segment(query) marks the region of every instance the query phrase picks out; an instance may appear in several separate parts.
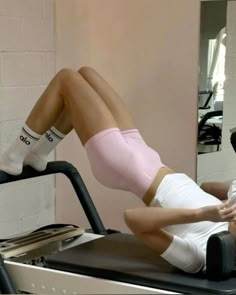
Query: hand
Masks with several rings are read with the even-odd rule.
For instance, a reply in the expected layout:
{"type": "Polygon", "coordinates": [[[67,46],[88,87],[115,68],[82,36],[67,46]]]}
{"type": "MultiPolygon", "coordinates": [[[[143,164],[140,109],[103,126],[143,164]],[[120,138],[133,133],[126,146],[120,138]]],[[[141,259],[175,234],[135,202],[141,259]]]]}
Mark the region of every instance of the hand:
{"type": "Polygon", "coordinates": [[[229,202],[227,200],[219,205],[209,206],[207,206],[200,208],[200,219],[203,221],[222,222],[235,222],[236,220],[236,204],[234,204],[231,206],[229,206],[229,202]]]}

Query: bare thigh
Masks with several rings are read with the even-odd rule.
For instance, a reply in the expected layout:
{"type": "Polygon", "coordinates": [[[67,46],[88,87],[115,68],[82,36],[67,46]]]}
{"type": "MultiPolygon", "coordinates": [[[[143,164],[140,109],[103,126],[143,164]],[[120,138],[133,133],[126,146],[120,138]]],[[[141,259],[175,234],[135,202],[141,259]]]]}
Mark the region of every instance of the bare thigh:
{"type": "Polygon", "coordinates": [[[80,74],[71,70],[65,70],[64,75],[60,78],[62,79],[61,86],[61,92],[64,99],[65,106],[70,117],[73,125],[83,145],[93,136],[98,133],[106,129],[113,128],[117,128],[117,123],[113,116],[111,112],[98,94],[80,74]]]}
{"type": "Polygon", "coordinates": [[[61,69],[51,81],[46,89],[36,103],[26,121],[26,123],[31,129],[40,134],[44,133],[53,125],[61,131],[67,133],[74,127],[83,145],[94,135],[104,130],[111,128],[118,128],[118,125],[112,113],[100,96],[81,74],[76,71],[69,69],[61,69]]]}
{"type": "Polygon", "coordinates": [[[98,94],[111,112],[113,116],[117,123],[118,127],[122,130],[133,128],[135,127],[131,114],[127,108],[124,102],[120,97],[104,78],[93,69],[89,67],[83,67],[78,71],[83,77],[98,94]]]}

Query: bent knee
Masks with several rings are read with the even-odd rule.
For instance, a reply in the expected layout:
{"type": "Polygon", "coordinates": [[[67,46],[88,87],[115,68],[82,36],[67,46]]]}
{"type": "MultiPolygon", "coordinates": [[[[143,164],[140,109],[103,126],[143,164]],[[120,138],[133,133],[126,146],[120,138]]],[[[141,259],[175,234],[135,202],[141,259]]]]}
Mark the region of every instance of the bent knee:
{"type": "Polygon", "coordinates": [[[84,77],[89,77],[97,72],[91,67],[87,66],[85,66],[81,67],[78,71],[78,73],[79,73],[84,77]]]}
{"type": "Polygon", "coordinates": [[[76,74],[78,73],[72,69],[68,68],[63,68],[57,72],[56,76],[62,80],[66,80],[69,79],[76,74]]]}
{"type": "Polygon", "coordinates": [[[74,84],[76,80],[76,85],[78,85],[78,83],[84,83],[84,78],[76,71],[72,69],[67,68],[63,68],[55,76],[57,81],[60,88],[60,92],[65,95],[66,98],[69,98],[70,96],[69,94],[74,85],[74,84]]]}

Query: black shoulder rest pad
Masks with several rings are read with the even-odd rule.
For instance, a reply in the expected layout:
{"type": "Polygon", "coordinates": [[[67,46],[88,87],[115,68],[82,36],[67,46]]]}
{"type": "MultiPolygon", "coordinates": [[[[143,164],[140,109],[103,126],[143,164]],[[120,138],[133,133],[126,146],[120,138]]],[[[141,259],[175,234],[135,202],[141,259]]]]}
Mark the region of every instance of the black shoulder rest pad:
{"type": "Polygon", "coordinates": [[[232,273],[234,269],[235,253],[235,240],[232,234],[228,231],[223,231],[218,233],[211,235],[208,241],[207,245],[206,266],[206,274],[208,279],[218,281],[228,278],[232,273]]]}

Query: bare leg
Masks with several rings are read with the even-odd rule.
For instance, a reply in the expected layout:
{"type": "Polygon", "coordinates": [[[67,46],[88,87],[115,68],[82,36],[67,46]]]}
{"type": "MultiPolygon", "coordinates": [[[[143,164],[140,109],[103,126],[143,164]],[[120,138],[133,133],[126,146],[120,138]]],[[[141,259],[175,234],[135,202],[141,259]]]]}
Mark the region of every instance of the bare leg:
{"type": "MultiPolygon", "coordinates": [[[[37,139],[54,125],[59,129],[59,136],[52,129],[52,134],[56,135],[58,139],[63,138],[65,133],[69,132],[73,125],[82,143],[85,144],[88,139],[97,133],[105,129],[118,127],[116,122],[112,114],[98,94],[78,72],[67,69],[63,69],[54,77],[33,108],[27,120],[23,130],[29,137],[24,137],[21,133],[17,138],[17,144],[13,144],[5,153],[2,158],[0,164],[0,169],[8,173],[16,175],[21,173],[23,164],[31,166],[40,171],[46,168],[47,160],[45,159],[41,165],[37,159],[40,153],[36,153],[36,148],[42,140],[32,145],[28,138],[37,139]],[[61,138],[60,134],[63,134],[61,138]]],[[[45,150],[50,153],[50,146],[43,146],[44,150],[41,156],[45,156],[45,150]]],[[[51,136],[47,132],[46,136],[51,136]]]]}
{"type": "MultiPolygon", "coordinates": [[[[124,103],[121,99],[117,94],[99,74],[92,69],[87,67],[83,67],[78,71],[78,75],[83,77],[99,96],[100,98],[107,107],[112,114],[117,124],[120,129],[127,129],[134,128],[134,124],[132,120],[131,115],[126,107],[124,103]]],[[[70,116],[65,106],[54,124],[54,128],[52,131],[51,129],[47,131],[46,136],[43,136],[41,139],[24,161],[24,165],[28,165],[32,166],[35,170],[41,171],[45,170],[47,165],[49,153],[54,149],[64,136],[70,132],[73,128],[70,116]],[[54,135],[59,132],[59,137],[54,135]]],[[[55,85],[51,91],[51,92],[55,91],[55,85]]]]}
{"type": "MultiPolygon", "coordinates": [[[[103,101],[112,114],[119,128],[122,130],[133,128],[136,128],[134,123],[132,117],[125,104],[120,97],[110,85],[93,69],[89,67],[82,67],[78,72],[89,84],[97,93],[103,101]]],[[[70,121],[70,119],[65,109],[61,114],[57,121],[55,122],[54,126],[63,133],[66,134],[70,132],[73,127],[70,121]]]]}
{"type": "Polygon", "coordinates": [[[115,91],[104,79],[104,78],[93,69],[89,67],[83,67],[78,71],[83,77],[90,85],[99,95],[111,112],[116,121],[119,128],[123,130],[133,128],[135,128],[135,124],[134,124],[132,116],[124,102],[121,98],[115,91]]]}
{"type": "Polygon", "coordinates": [[[56,75],[49,85],[32,110],[26,122],[29,127],[36,132],[41,134],[46,132],[52,125],[57,124],[63,119],[60,116],[64,110],[68,114],[72,124],[81,140],[82,144],[85,144],[88,139],[97,133],[105,129],[117,127],[117,124],[112,114],[96,92],[81,75],[74,71],[67,69],[63,69],[56,75]]]}
{"type": "Polygon", "coordinates": [[[73,128],[70,118],[65,107],[57,120],[52,127],[48,130],[46,132],[40,139],[32,148],[28,154],[25,158],[23,162],[23,166],[30,166],[38,171],[44,171],[47,167],[49,155],[64,138],[66,134],[68,134],[73,128]]]}
{"type": "Polygon", "coordinates": [[[65,107],[59,117],[54,124],[54,127],[60,131],[62,133],[66,135],[67,134],[73,129],[73,124],[72,126],[71,120],[67,111],[65,107]]]}

